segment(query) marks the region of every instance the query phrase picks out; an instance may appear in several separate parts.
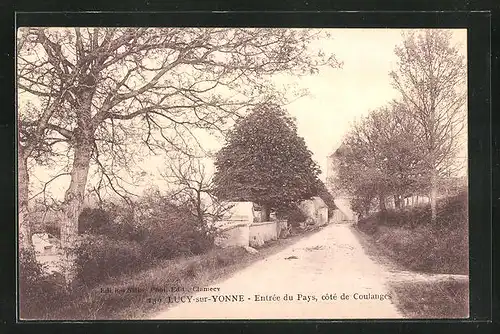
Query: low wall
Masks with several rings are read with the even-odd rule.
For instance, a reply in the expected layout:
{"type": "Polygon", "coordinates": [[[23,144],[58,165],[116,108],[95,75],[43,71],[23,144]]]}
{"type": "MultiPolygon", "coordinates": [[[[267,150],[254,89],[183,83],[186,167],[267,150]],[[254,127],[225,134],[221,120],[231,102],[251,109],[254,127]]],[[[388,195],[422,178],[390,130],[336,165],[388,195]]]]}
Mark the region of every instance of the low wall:
{"type": "Polygon", "coordinates": [[[215,241],[216,245],[223,248],[231,246],[237,246],[244,247],[249,245],[249,223],[238,223],[240,224],[235,224],[227,226],[221,228],[221,236],[217,237],[215,241]]]}
{"type": "Polygon", "coordinates": [[[238,246],[243,247],[247,246],[256,247],[261,247],[266,242],[278,239],[282,230],[286,229],[289,223],[285,220],[277,220],[279,221],[262,222],[249,224],[248,222],[238,222],[236,223],[228,221],[224,221],[218,222],[219,228],[221,235],[215,239],[215,244],[220,247],[238,246]]]}
{"type": "Polygon", "coordinates": [[[272,221],[270,222],[266,222],[254,223],[249,226],[249,245],[252,247],[257,247],[261,246],[266,242],[272,240],[277,240],[278,236],[277,221],[272,221]]]}

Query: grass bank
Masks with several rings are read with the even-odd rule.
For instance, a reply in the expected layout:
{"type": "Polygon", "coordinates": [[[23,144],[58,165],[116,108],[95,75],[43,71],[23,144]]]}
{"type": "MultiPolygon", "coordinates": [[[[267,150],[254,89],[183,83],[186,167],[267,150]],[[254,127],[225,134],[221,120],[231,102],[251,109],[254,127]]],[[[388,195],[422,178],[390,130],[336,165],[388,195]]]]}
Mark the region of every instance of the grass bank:
{"type": "MultiPolygon", "coordinates": [[[[354,228],[357,235],[368,254],[393,271],[411,271],[426,274],[445,274],[468,275],[468,237],[467,192],[456,196],[438,201],[438,213],[436,222],[431,224],[430,213],[430,208],[426,206],[396,211],[388,211],[384,213],[378,213],[360,220],[354,228]]],[[[395,295],[394,299],[401,312],[410,318],[462,318],[468,316],[468,308],[469,292],[468,281],[438,280],[423,281],[395,280],[390,283],[390,288],[395,295]]]]}
{"type": "Polygon", "coordinates": [[[356,227],[363,234],[386,256],[404,269],[428,273],[463,274],[468,274],[468,229],[467,206],[467,194],[463,193],[457,196],[442,200],[438,202],[438,213],[436,222],[431,224],[430,215],[430,208],[426,206],[396,211],[388,211],[384,213],[378,213],[359,221],[356,227]]]}
{"type": "Polygon", "coordinates": [[[468,305],[469,295],[468,282],[449,280],[445,281],[425,282],[394,282],[390,284],[390,288],[397,297],[397,304],[399,308],[407,318],[433,319],[466,318],[469,316],[469,309],[468,305]]]}
{"type": "Polygon", "coordinates": [[[301,234],[297,234],[285,239],[281,239],[268,243],[255,254],[249,253],[242,248],[214,249],[204,254],[193,256],[161,261],[152,268],[130,275],[125,275],[107,280],[103,283],[91,288],[80,288],[76,290],[64,300],[60,300],[58,304],[65,306],[56,308],[52,307],[39,315],[37,319],[57,320],[140,319],[146,318],[155,312],[165,309],[165,303],[154,304],[151,300],[164,297],[166,293],[151,291],[153,287],[202,287],[216,283],[228,277],[253,263],[278,252],[316,231],[309,231],[301,234]]]}

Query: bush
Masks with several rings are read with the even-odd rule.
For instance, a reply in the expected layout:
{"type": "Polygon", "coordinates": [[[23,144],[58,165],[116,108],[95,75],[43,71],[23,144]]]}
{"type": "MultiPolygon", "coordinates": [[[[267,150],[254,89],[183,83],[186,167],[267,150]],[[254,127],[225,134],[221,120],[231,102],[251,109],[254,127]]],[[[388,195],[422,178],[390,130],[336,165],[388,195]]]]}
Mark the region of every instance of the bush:
{"type": "Polygon", "coordinates": [[[21,319],[37,319],[48,313],[64,302],[67,297],[64,289],[62,277],[54,275],[49,276],[44,273],[42,265],[36,261],[34,253],[21,251],[19,255],[19,310],[21,319]]]}
{"type": "Polygon", "coordinates": [[[57,238],[61,238],[60,231],[60,227],[58,223],[54,222],[47,222],[45,226],[45,232],[50,234],[56,237],[57,238]]]}
{"type": "Polygon", "coordinates": [[[183,255],[194,255],[203,253],[210,249],[214,246],[215,234],[205,226],[200,226],[197,220],[186,207],[172,202],[156,193],[144,198],[133,207],[129,206],[122,206],[110,203],[99,209],[84,209],[79,218],[79,231],[86,234],[77,250],[77,256],[78,280],[85,285],[92,285],[107,278],[138,270],[154,263],[160,259],[170,259],[183,255]]]}
{"type": "Polygon", "coordinates": [[[468,273],[468,235],[467,192],[438,201],[438,209],[436,223],[432,224],[430,218],[430,206],[426,206],[396,211],[390,210],[370,216],[359,221],[357,228],[373,238],[378,246],[387,251],[389,257],[393,258],[396,262],[408,269],[428,272],[466,274],[468,273]]]}
{"type": "Polygon", "coordinates": [[[282,208],[280,208],[277,212],[277,218],[281,220],[287,220],[291,226],[296,226],[300,224],[300,223],[304,223],[307,219],[307,217],[300,209],[297,205],[292,205],[282,208]]]}
{"type": "Polygon", "coordinates": [[[78,233],[81,234],[87,233],[94,234],[105,234],[106,230],[111,224],[111,219],[109,213],[103,209],[99,208],[84,208],[79,216],[78,223],[78,233]]]}
{"type": "MultiPolygon", "coordinates": [[[[431,212],[430,205],[419,206],[406,208],[399,210],[389,209],[384,212],[379,212],[359,220],[359,226],[371,230],[375,229],[379,226],[405,227],[414,228],[421,226],[431,226],[431,212]]],[[[453,226],[458,227],[463,227],[468,218],[468,207],[467,209],[468,197],[467,192],[463,192],[455,196],[441,199],[437,203],[437,215],[436,222],[432,228],[444,228],[453,226]]]]}
{"type": "Polygon", "coordinates": [[[88,286],[94,285],[108,278],[117,276],[126,273],[130,273],[142,269],[146,264],[143,258],[142,250],[140,246],[137,242],[126,240],[117,240],[101,235],[86,235],[81,241],[76,250],[76,259],[77,277],[78,283],[88,286]]]}
{"type": "Polygon", "coordinates": [[[79,234],[85,234],[104,235],[111,239],[120,240],[143,241],[144,239],[145,229],[135,221],[132,209],[128,207],[114,206],[109,206],[105,209],[101,208],[84,208],[79,217],[79,234]]]}
{"type": "Polygon", "coordinates": [[[145,230],[145,237],[142,243],[144,256],[149,259],[169,259],[181,255],[194,255],[203,253],[213,247],[214,241],[212,236],[204,231],[196,229],[192,222],[186,219],[170,221],[157,220],[151,217],[148,225],[145,230]]]}
{"type": "Polygon", "coordinates": [[[167,221],[151,216],[147,219],[144,217],[143,226],[139,226],[131,221],[111,222],[106,229],[101,229],[102,234],[89,234],[84,236],[76,251],[77,259],[77,278],[80,284],[91,286],[108,278],[140,270],[154,263],[160,259],[171,259],[181,255],[194,255],[204,253],[214,245],[213,238],[209,233],[196,229],[191,221],[181,220],[167,221]]]}

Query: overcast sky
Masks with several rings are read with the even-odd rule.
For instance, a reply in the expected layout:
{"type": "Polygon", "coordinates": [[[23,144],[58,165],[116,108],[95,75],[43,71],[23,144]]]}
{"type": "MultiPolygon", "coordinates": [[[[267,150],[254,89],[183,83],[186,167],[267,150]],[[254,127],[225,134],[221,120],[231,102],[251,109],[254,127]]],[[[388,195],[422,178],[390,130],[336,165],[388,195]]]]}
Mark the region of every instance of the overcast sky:
{"type": "MultiPolygon", "coordinates": [[[[281,78],[276,81],[281,84],[285,81],[297,84],[299,88],[309,89],[310,94],[286,106],[291,115],[296,117],[299,135],[304,138],[309,148],[313,153],[313,158],[318,164],[322,170],[321,179],[325,180],[327,167],[327,157],[339,146],[344,135],[348,130],[353,121],[362,117],[371,111],[386,104],[398,95],[391,85],[389,73],[395,66],[397,59],[394,53],[394,48],[402,42],[402,29],[331,29],[331,39],[318,41],[314,47],[321,47],[326,54],[332,53],[344,64],[341,69],[322,68],[318,74],[308,76],[304,78],[281,78]]],[[[454,36],[456,41],[466,45],[466,30],[456,30],[454,36]]],[[[207,146],[215,149],[221,146],[217,142],[206,140],[207,146]]]]}
{"type": "Polygon", "coordinates": [[[331,40],[321,42],[325,52],[333,52],[343,64],[342,69],[324,69],[318,74],[302,80],[300,84],[309,89],[311,95],[295,102],[288,106],[289,112],[297,118],[297,122],[299,134],[304,137],[317,162],[323,171],[322,178],[324,179],[326,171],[326,157],[330,154],[339,146],[343,136],[348,130],[351,122],[372,110],[381,106],[397,96],[396,92],[391,86],[389,78],[389,72],[395,63],[394,47],[401,41],[401,31],[394,29],[366,30],[356,29],[342,29],[333,31],[331,40]]]}
{"type": "MultiPolygon", "coordinates": [[[[372,110],[382,106],[398,96],[397,92],[392,88],[389,77],[389,72],[395,65],[394,47],[402,41],[401,29],[331,29],[332,38],[319,41],[316,47],[321,47],[326,54],[332,53],[344,64],[341,69],[322,68],[318,74],[308,76],[304,78],[286,78],[296,83],[299,87],[309,89],[310,95],[289,104],[286,108],[297,121],[299,135],[303,137],[322,171],[321,179],[325,179],[326,174],[327,156],[333,152],[339,145],[343,136],[347,132],[352,121],[358,119],[372,110]]],[[[165,162],[163,156],[146,162],[142,167],[150,173],[149,182],[161,186],[159,179],[155,176],[157,163],[165,162]]],[[[454,39],[466,46],[466,30],[455,30],[454,39]]],[[[53,189],[64,190],[69,181],[62,178],[57,185],[53,185],[53,189]]],[[[216,149],[223,144],[207,138],[205,142],[211,149],[216,149]]],[[[282,78],[276,81],[282,83],[282,78]]]]}

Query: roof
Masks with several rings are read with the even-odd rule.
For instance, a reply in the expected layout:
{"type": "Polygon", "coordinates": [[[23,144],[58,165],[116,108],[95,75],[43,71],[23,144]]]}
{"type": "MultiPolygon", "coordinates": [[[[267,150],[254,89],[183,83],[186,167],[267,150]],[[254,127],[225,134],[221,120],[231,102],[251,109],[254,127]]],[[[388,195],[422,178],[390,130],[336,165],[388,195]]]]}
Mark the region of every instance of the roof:
{"type": "Polygon", "coordinates": [[[222,219],[225,220],[237,221],[246,220],[253,220],[254,214],[253,216],[253,211],[254,203],[248,201],[242,202],[238,202],[233,201],[229,202],[225,202],[224,205],[226,206],[227,210],[223,215],[222,219]]]}
{"type": "Polygon", "coordinates": [[[319,188],[318,197],[321,198],[326,205],[329,209],[333,210],[337,209],[337,207],[334,201],[334,198],[332,194],[327,190],[326,186],[323,181],[320,181],[319,188]]]}
{"type": "Polygon", "coordinates": [[[346,144],[344,143],[342,143],[334,152],[331,156],[336,156],[341,155],[345,152],[346,152],[348,148],[346,144]]]}
{"type": "Polygon", "coordinates": [[[326,203],[320,198],[322,197],[316,196],[315,196],[310,199],[314,202],[315,206],[320,208],[323,207],[327,207],[326,203]]]}

